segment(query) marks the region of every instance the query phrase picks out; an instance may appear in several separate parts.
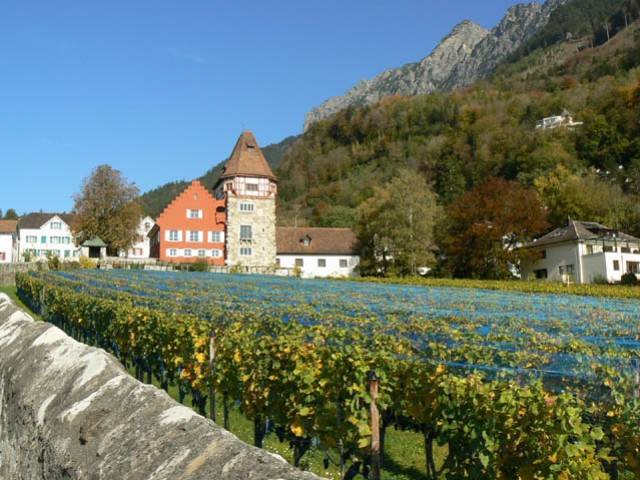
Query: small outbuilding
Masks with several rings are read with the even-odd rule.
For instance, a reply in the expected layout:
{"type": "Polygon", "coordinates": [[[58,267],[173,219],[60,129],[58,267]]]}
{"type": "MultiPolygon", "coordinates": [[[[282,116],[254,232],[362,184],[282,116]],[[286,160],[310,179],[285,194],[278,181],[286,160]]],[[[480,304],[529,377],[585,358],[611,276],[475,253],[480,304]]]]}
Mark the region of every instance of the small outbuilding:
{"type": "Polygon", "coordinates": [[[81,246],[81,255],[88,258],[97,259],[101,259],[107,257],[107,245],[101,238],[96,236],[92,239],[85,241],[81,246]]]}

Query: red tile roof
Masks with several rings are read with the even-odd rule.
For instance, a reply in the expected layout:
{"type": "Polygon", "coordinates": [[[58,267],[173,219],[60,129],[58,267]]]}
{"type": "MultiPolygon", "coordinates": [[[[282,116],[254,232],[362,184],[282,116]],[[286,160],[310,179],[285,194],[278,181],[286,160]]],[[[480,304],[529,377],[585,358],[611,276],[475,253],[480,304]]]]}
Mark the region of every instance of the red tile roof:
{"type": "Polygon", "coordinates": [[[16,233],[17,225],[18,221],[16,220],[0,220],[0,234],[15,233],[16,233]]]}
{"type": "Polygon", "coordinates": [[[276,227],[276,240],[277,254],[308,254],[331,255],[357,255],[357,239],[355,234],[351,229],[345,228],[325,228],[303,227],[276,227]]]}
{"type": "Polygon", "coordinates": [[[223,173],[220,178],[221,180],[227,178],[235,176],[242,176],[265,177],[275,180],[277,180],[264,156],[252,132],[246,130],[240,136],[228,161],[226,162],[223,173]]]}

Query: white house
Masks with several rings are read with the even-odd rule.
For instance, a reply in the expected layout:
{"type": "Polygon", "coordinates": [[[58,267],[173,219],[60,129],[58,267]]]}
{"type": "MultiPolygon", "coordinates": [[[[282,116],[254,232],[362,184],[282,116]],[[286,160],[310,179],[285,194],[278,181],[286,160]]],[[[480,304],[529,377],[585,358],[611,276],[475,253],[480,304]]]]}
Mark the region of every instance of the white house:
{"type": "Polygon", "coordinates": [[[543,130],[561,128],[567,128],[571,129],[577,126],[583,125],[583,122],[575,122],[571,113],[565,110],[559,115],[544,118],[536,124],[536,129],[541,129],[543,130]]]}
{"type": "Polygon", "coordinates": [[[12,263],[18,261],[18,255],[17,250],[18,246],[17,237],[17,220],[0,220],[0,263],[12,263]]]}
{"type": "Polygon", "coordinates": [[[19,261],[24,261],[26,256],[34,260],[45,260],[49,254],[56,256],[63,260],[77,259],[80,255],[80,249],[76,246],[73,234],[70,227],[72,216],[68,214],[42,213],[31,213],[20,218],[18,222],[18,242],[19,246],[18,255],[19,261]]]}
{"type": "Polygon", "coordinates": [[[280,227],[276,227],[276,263],[280,269],[299,270],[301,276],[305,278],[328,277],[343,277],[352,276],[360,260],[356,249],[357,241],[356,236],[352,230],[347,228],[280,227]]]}
{"type": "Polygon", "coordinates": [[[126,252],[121,250],[119,253],[119,257],[124,257],[132,259],[143,259],[150,258],[150,240],[148,236],[149,233],[155,224],[155,220],[148,216],[141,219],[137,232],[138,234],[138,241],[126,252]]]}
{"type": "Polygon", "coordinates": [[[525,246],[538,253],[538,259],[522,264],[522,278],[526,280],[531,279],[543,279],[553,281],[571,281],[577,283],[592,283],[597,280],[605,280],[610,283],[619,282],[624,274],[630,272],[635,274],[640,280],[640,239],[594,222],[583,222],[570,220],[567,226],[557,229],[525,246]]]}

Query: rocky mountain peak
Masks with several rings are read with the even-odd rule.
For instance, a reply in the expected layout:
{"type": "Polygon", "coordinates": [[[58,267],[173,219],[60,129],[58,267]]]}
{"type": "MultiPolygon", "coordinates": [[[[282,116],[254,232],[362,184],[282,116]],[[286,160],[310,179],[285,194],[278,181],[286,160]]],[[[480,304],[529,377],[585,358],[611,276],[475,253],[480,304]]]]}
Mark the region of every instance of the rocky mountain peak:
{"type": "Polygon", "coordinates": [[[553,10],[569,0],[548,0],[543,4],[536,2],[511,6],[500,22],[490,31],[470,20],[465,20],[457,24],[448,35],[444,37],[432,52],[421,61],[386,71],[371,80],[361,81],[344,95],[331,98],[308,113],[305,119],[305,130],[313,123],[328,117],[341,110],[353,106],[372,104],[387,96],[394,95],[415,95],[450,90],[468,85],[491,74],[499,64],[538,31],[546,25],[553,10]]]}

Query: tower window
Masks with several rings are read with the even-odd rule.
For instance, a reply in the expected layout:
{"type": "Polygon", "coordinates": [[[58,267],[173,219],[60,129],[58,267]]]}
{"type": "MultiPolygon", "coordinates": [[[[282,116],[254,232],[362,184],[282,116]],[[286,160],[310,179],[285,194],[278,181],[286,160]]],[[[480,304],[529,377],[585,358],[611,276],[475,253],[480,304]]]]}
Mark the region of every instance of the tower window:
{"type": "Polygon", "coordinates": [[[252,248],[248,247],[244,247],[240,248],[240,255],[243,256],[251,256],[252,254],[252,248]]]}
{"type": "Polygon", "coordinates": [[[252,226],[250,225],[241,225],[240,230],[240,240],[251,240],[252,238],[252,226]]]}
{"type": "Polygon", "coordinates": [[[240,202],[239,208],[241,212],[253,212],[255,208],[254,204],[252,203],[246,202],[242,202],[241,204],[240,202]]]}
{"type": "Polygon", "coordinates": [[[252,183],[247,183],[246,186],[247,191],[258,191],[259,187],[258,188],[258,184],[252,183]]]}

